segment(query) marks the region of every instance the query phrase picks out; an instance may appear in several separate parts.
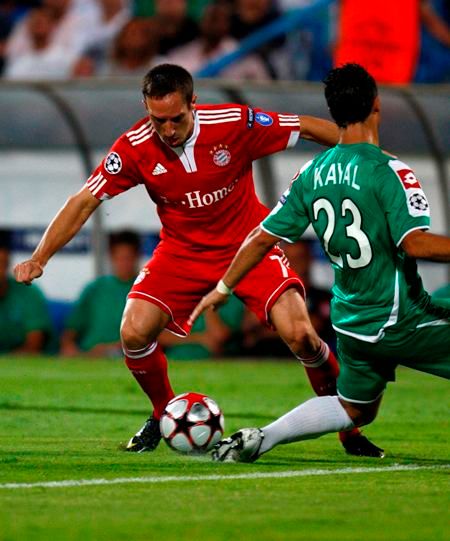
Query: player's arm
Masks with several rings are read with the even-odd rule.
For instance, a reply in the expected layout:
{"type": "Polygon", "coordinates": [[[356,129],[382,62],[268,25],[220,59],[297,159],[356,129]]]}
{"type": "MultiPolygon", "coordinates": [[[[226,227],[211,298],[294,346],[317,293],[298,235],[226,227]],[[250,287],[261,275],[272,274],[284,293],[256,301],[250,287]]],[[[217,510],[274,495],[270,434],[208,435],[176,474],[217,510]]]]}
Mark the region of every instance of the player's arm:
{"type": "Polygon", "coordinates": [[[414,230],[406,235],[401,244],[401,246],[408,256],[419,259],[422,259],[439,262],[450,262],[450,238],[445,236],[431,233],[421,230],[414,230]]]}
{"type": "Polygon", "coordinates": [[[267,233],[258,226],[249,234],[242,244],[226,272],[215,288],[203,298],[193,311],[189,319],[189,324],[192,325],[201,313],[210,308],[214,309],[223,304],[227,301],[233,290],[242,279],[246,276],[248,272],[258,264],[276,243],[280,241],[279,237],[267,233]]]}
{"type": "Polygon", "coordinates": [[[327,120],[315,117],[304,115],[299,116],[300,128],[300,137],[304,139],[309,140],[331,147],[337,145],[339,138],[339,130],[336,124],[327,120]]]}
{"type": "Polygon", "coordinates": [[[44,268],[48,261],[55,253],[72,239],[91,215],[101,203],[87,188],[84,188],[76,194],[70,197],[54,218],[48,227],[32,256],[29,260],[17,264],[14,269],[14,274],[17,281],[29,284],[36,278],[41,276],[44,268]]]}

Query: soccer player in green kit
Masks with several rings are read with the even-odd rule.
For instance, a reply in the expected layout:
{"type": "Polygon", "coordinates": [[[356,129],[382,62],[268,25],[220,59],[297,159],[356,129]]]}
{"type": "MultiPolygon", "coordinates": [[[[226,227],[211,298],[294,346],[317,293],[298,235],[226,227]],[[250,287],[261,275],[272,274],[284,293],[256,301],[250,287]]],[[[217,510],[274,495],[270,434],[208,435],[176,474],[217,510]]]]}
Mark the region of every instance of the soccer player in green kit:
{"type": "Polygon", "coordinates": [[[376,416],[387,382],[395,380],[395,369],[398,364],[450,379],[450,310],[433,304],[417,272],[416,258],[450,263],[450,238],[427,232],[430,222],[429,205],[418,180],[407,165],[379,148],[380,101],[375,80],[358,64],[347,64],[331,71],[325,81],[325,94],[330,112],[340,129],[340,140],[337,146],[319,155],[302,168],[269,216],[247,237],[218,286],[204,298],[192,314],[192,319],[208,307],[215,307],[226,301],[225,286],[229,292],[280,238],[292,243],[298,240],[308,226],[312,225],[334,269],[334,279],[331,320],[338,336],[338,353],[340,361],[337,396],[316,397],[300,405],[266,427],[242,429],[219,443],[213,457],[217,460],[251,462],[277,445],[317,437],[330,432],[347,430],[370,423],[376,416]]]}

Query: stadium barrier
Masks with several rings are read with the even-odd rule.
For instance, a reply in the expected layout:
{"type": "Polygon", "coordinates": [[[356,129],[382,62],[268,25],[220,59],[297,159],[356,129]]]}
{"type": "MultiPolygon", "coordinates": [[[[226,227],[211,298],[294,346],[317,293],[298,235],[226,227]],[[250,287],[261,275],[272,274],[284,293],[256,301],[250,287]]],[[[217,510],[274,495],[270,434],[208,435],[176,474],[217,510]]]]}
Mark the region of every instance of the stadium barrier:
{"type": "MultiPolygon", "coordinates": [[[[2,196],[0,207],[0,226],[23,234],[25,229],[29,239],[35,240],[68,195],[78,189],[115,138],[146,113],[140,104],[140,80],[99,80],[95,81],[71,81],[50,83],[0,82],[0,154],[1,158],[0,181],[2,196]]],[[[381,138],[383,146],[413,166],[429,194],[434,217],[433,232],[450,232],[449,169],[450,112],[448,106],[450,86],[412,86],[407,88],[382,87],[383,119],[381,138]]],[[[156,213],[149,210],[149,202],[145,198],[125,195],[102,206],[82,235],[91,240],[84,255],[68,248],[64,255],[65,261],[57,272],[48,271],[42,284],[52,298],[62,291],[63,278],[57,279],[56,274],[66,277],[76,263],[81,277],[71,279],[71,289],[65,297],[72,297],[81,284],[106,270],[105,232],[120,227],[138,227],[143,234],[156,233],[159,227],[156,213]],[[92,269],[91,252],[95,262],[92,269]]],[[[233,102],[248,103],[270,111],[302,112],[323,117],[327,116],[321,85],[309,83],[278,82],[246,84],[215,80],[199,80],[196,86],[201,102],[210,103],[233,102]]],[[[260,160],[255,166],[258,193],[267,205],[272,206],[298,168],[320,148],[312,143],[302,141],[292,150],[260,160]]],[[[434,265],[429,283],[437,287],[449,277],[445,269],[437,270],[434,265]]],[[[32,247],[30,243],[17,250],[20,257],[32,247]]],[[[329,279],[329,272],[324,271],[323,284],[329,279]]],[[[83,245],[82,236],[74,242],[83,245]]]]}

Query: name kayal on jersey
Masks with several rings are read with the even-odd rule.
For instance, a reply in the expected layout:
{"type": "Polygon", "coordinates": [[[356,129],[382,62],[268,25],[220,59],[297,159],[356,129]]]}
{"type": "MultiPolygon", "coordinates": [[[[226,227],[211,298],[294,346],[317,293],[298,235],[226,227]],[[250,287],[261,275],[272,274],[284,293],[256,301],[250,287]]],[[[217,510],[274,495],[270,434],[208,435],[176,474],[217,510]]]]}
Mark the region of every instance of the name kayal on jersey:
{"type": "Polygon", "coordinates": [[[330,185],[330,184],[337,185],[346,184],[352,188],[359,191],[360,187],[356,181],[359,166],[348,163],[345,167],[339,162],[337,163],[332,163],[326,171],[327,164],[323,164],[319,167],[314,168],[314,189],[330,185]]]}

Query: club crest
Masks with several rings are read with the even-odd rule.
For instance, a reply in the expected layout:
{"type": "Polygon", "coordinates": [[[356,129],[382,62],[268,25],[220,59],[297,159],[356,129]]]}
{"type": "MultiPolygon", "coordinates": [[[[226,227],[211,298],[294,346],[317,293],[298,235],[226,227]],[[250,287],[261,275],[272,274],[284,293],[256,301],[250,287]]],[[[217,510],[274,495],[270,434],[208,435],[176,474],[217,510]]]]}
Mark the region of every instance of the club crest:
{"type": "Polygon", "coordinates": [[[214,147],[210,152],[213,158],[213,161],[216,166],[223,167],[229,164],[231,160],[231,154],[229,150],[227,145],[219,145],[214,147]]]}

